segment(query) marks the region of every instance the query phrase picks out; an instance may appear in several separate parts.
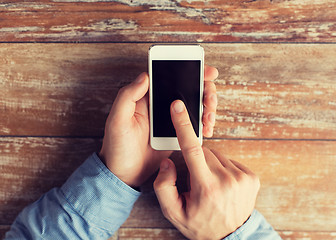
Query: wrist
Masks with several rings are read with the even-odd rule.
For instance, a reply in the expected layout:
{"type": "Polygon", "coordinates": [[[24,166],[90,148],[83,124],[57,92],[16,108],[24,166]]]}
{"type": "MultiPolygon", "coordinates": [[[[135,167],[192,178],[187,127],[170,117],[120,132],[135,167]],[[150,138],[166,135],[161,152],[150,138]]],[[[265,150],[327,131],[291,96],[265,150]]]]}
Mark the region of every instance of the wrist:
{"type": "Polygon", "coordinates": [[[254,224],[255,218],[254,220],[256,214],[256,210],[253,210],[251,214],[243,224],[234,231],[229,234],[222,239],[223,240],[231,240],[240,239],[241,235],[247,232],[252,228],[255,223],[254,224]]]}
{"type": "Polygon", "coordinates": [[[132,181],[129,181],[121,176],[110,167],[109,166],[107,161],[105,157],[105,155],[102,150],[98,153],[96,153],[98,157],[108,170],[114,174],[118,179],[130,187],[139,192],[140,192],[140,184],[133,183],[132,181]]]}

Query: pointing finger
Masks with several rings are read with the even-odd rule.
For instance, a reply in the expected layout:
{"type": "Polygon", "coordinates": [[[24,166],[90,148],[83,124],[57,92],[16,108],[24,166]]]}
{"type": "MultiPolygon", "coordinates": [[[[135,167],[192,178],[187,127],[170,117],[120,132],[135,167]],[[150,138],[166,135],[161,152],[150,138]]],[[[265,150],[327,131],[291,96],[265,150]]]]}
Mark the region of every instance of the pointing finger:
{"type": "Polygon", "coordinates": [[[180,147],[188,168],[191,176],[191,178],[195,177],[199,179],[205,177],[210,171],[206,163],[203,151],[199,140],[196,135],[191,122],[186,108],[183,102],[179,100],[177,100],[172,103],[171,108],[171,113],[172,121],[174,125],[180,147]]]}

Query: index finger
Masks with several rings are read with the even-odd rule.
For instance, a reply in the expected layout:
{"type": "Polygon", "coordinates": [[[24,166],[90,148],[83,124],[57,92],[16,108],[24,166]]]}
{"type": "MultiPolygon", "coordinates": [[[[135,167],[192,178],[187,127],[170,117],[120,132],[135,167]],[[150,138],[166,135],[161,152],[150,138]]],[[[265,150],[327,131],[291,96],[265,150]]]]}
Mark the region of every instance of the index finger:
{"type": "Polygon", "coordinates": [[[177,100],[172,103],[171,108],[171,115],[172,121],[176,131],[176,133],[181,150],[191,176],[192,177],[202,178],[207,176],[208,173],[210,173],[209,167],[207,165],[201,145],[196,135],[189,117],[188,112],[184,104],[181,100],[177,100]]]}

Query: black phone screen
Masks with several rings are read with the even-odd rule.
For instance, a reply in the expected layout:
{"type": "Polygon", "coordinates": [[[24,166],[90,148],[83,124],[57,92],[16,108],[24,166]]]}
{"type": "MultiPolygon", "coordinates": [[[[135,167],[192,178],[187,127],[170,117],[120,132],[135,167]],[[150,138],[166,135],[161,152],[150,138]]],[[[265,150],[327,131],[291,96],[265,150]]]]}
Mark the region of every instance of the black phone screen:
{"type": "Polygon", "coordinates": [[[178,99],[183,101],[188,111],[190,119],[197,137],[199,137],[200,95],[200,82],[201,60],[152,60],[152,83],[153,117],[153,137],[176,137],[176,133],[171,120],[170,111],[170,106],[173,101],[178,99]]]}

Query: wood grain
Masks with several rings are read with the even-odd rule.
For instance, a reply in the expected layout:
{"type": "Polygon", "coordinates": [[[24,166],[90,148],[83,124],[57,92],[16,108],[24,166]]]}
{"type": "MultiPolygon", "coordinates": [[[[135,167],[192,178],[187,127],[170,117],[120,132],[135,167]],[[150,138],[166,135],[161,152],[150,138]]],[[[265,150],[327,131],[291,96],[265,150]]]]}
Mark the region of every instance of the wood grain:
{"type": "MultiPolygon", "coordinates": [[[[145,229],[137,228],[121,228],[119,231],[119,236],[116,234],[108,240],[137,239],[155,240],[153,239],[171,240],[186,239],[178,230],[174,229],[157,229],[149,228],[145,229]]],[[[277,231],[283,240],[319,240],[321,239],[326,240],[335,240],[336,232],[304,232],[282,231],[277,231]]],[[[0,238],[3,238],[5,234],[9,229],[9,226],[0,226],[0,238]]]]}
{"type": "Polygon", "coordinates": [[[0,135],[31,135],[58,136],[62,135],[79,136],[102,136],[106,118],[119,88],[132,80],[142,71],[146,69],[144,65],[145,58],[144,49],[139,53],[137,45],[114,45],[106,46],[101,44],[93,45],[80,45],[72,44],[68,45],[3,44],[0,50],[1,59],[0,74],[0,120],[0,135]],[[132,58],[128,57],[132,52],[132,58]]]}
{"type": "MultiPolygon", "coordinates": [[[[245,164],[260,176],[262,186],[257,201],[256,207],[276,229],[284,240],[336,240],[336,181],[336,79],[336,2],[332,0],[251,0],[206,1],[184,0],[27,0],[7,0],[0,3],[0,226],[0,240],[4,237],[16,215],[28,204],[38,199],[40,195],[52,188],[60,186],[74,170],[93,152],[99,150],[106,117],[119,89],[132,81],[140,72],[147,71],[147,52],[150,44],[160,42],[203,42],[206,54],[206,63],[218,67],[220,75],[216,82],[219,103],[213,139],[206,139],[204,145],[220,150],[229,157],[245,164]]],[[[163,216],[152,188],[153,176],[142,188],[143,194],[136,203],[128,220],[110,240],[123,239],[185,239],[163,216]]],[[[172,157],[178,169],[178,188],[185,189],[187,170],[181,155],[176,152],[172,157]]]]}
{"type": "MultiPolygon", "coordinates": [[[[186,239],[179,231],[175,229],[151,228],[122,228],[112,237],[108,240],[115,240],[120,239],[118,240],[129,239],[135,239],[142,240],[140,239],[152,240],[156,239],[169,240],[173,240],[186,239]]],[[[277,231],[283,240],[322,240],[320,239],[327,240],[335,240],[336,232],[310,232],[282,231],[277,231]]],[[[9,230],[9,226],[0,226],[0,238],[2,239],[7,231],[9,230]]]]}
{"type": "Polygon", "coordinates": [[[335,240],[336,236],[336,232],[317,232],[319,231],[313,232],[303,232],[285,231],[280,231],[279,233],[283,240],[321,240],[319,239],[328,240],[335,240]]]}
{"type": "MultiPolygon", "coordinates": [[[[125,228],[121,228],[119,232],[119,240],[128,239],[142,239],[153,240],[157,239],[168,240],[172,240],[187,239],[182,235],[175,229],[157,229],[125,228]]],[[[277,231],[283,240],[322,240],[320,239],[327,240],[335,240],[336,232],[304,232],[282,231],[277,231]]]]}
{"type": "MultiPolygon", "coordinates": [[[[333,231],[336,227],[336,221],[334,217],[336,213],[336,185],[334,179],[336,172],[336,143],[332,141],[290,141],[226,140],[207,140],[204,145],[223,151],[228,157],[242,162],[259,175],[262,184],[257,203],[257,208],[277,230],[306,231],[333,231]]],[[[1,174],[0,197],[0,225],[10,225],[18,213],[23,207],[39,198],[39,196],[52,187],[60,186],[74,169],[91,153],[98,150],[101,142],[95,139],[53,138],[31,138],[7,137],[0,139],[0,170],[1,174]]],[[[172,228],[171,224],[164,219],[152,189],[148,186],[141,197],[137,202],[129,218],[122,227],[135,228],[172,228]]],[[[179,176],[183,176],[185,172],[181,158],[174,158],[179,170],[179,176]]],[[[146,185],[151,186],[151,181],[146,185]]]]}
{"type": "MultiPolygon", "coordinates": [[[[4,239],[6,232],[9,231],[10,227],[11,226],[4,225],[0,225],[0,239],[4,239]]],[[[116,232],[112,237],[107,240],[118,240],[118,232],[116,232]]]]}
{"type": "Polygon", "coordinates": [[[263,0],[259,1],[232,0],[228,1],[211,0],[207,1],[156,0],[146,1],[120,0],[44,0],[34,1],[13,0],[0,4],[1,17],[0,30],[0,41],[5,42],[93,42],[101,41],[108,42],[242,42],[335,42],[336,32],[336,3],[332,0],[324,0],[288,1],[284,0],[270,1],[263,0]]]}
{"type": "MultiPolygon", "coordinates": [[[[204,44],[207,64],[218,67],[220,75],[216,81],[219,104],[214,138],[293,139],[336,139],[336,84],[335,79],[336,45],[332,44],[220,44],[204,44]]],[[[0,120],[0,135],[39,136],[102,136],[105,120],[119,88],[132,81],[141,72],[147,70],[147,53],[149,44],[0,44],[0,120]]]]}
{"type": "Polygon", "coordinates": [[[160,239],[165,240],[184,240],[186,239],[178,230],[174,229],[160,229],[156,228],[152,229],[148,228],[121,228],[119,231],[119,240],[128,239],[137,239],[158,240],[160,239]]]}
{"type": "MultiPolygon", "coordinates": [[[[262,186],[258,198],[256,207],[277,230],[310,231],[333,231],[336,227],[336,194],[334,190],[336,188],[334,177],[336,174],[336,142],[312,141],[266,141],[244,140],[239,141],[227,140],[209,140],[205,142],[205,146],[220,150],[230,158],[241,162],[250,168],[260,177],[262,186]]],[[[158,204],[155,199],[154,193],[150,192],[141,197],[135,206],[136,206],[130,217],[125,223],[125,227],[149,227],[163,228],[171,226],[160,213],[160,209],[158,204]]],[[[185,169],[181,164],[181,159],[177,157],[177,164],[179,169],[185,169]]]]}
{"type": "Polygon", "coordinates": [[[100,146],[100,139],[84,139],[44,138],[18,138],[0,138],[0,171],[1,175],[0,196],[0,225],[10,225],[16,216],[26,205],[35,201],[45,192],[54,187],[60,186],[81,163],[92,153],[99,150],[100,146]]]}
{"type": "Polygon", "coordinates": [[[336,142],[312,141],[227,141],[217,140],[206,142],[206,145],[212,148],[220,150],[227,155],[230,159],[234,159],[244,164],[254,171],[260,178],[262,186],[258,197],[256,206],[275,228],[280,230],[311,231],[334,231],[336,228],[336,196],[336,182],[333,180],[336,175],[336,142]]]}
{"type": "Polygon", "coordinates": [[[336,127],[336,105],[334,101],[336,94],[336,83],[335,79],[336,71],[335,65],[336,47],[323,45],[270,45],[256,44],[248,45],[242,44],[224,45],[205,45],[206,57],[212,65],[218,66],[220,74],[217,85],[219,100],[217,127],[215,133],[216,137],[251,138],[278,138],[301,139],[335,139],[336,127]],[[314,127],[318,125],[318,130],[314,127]]]}

